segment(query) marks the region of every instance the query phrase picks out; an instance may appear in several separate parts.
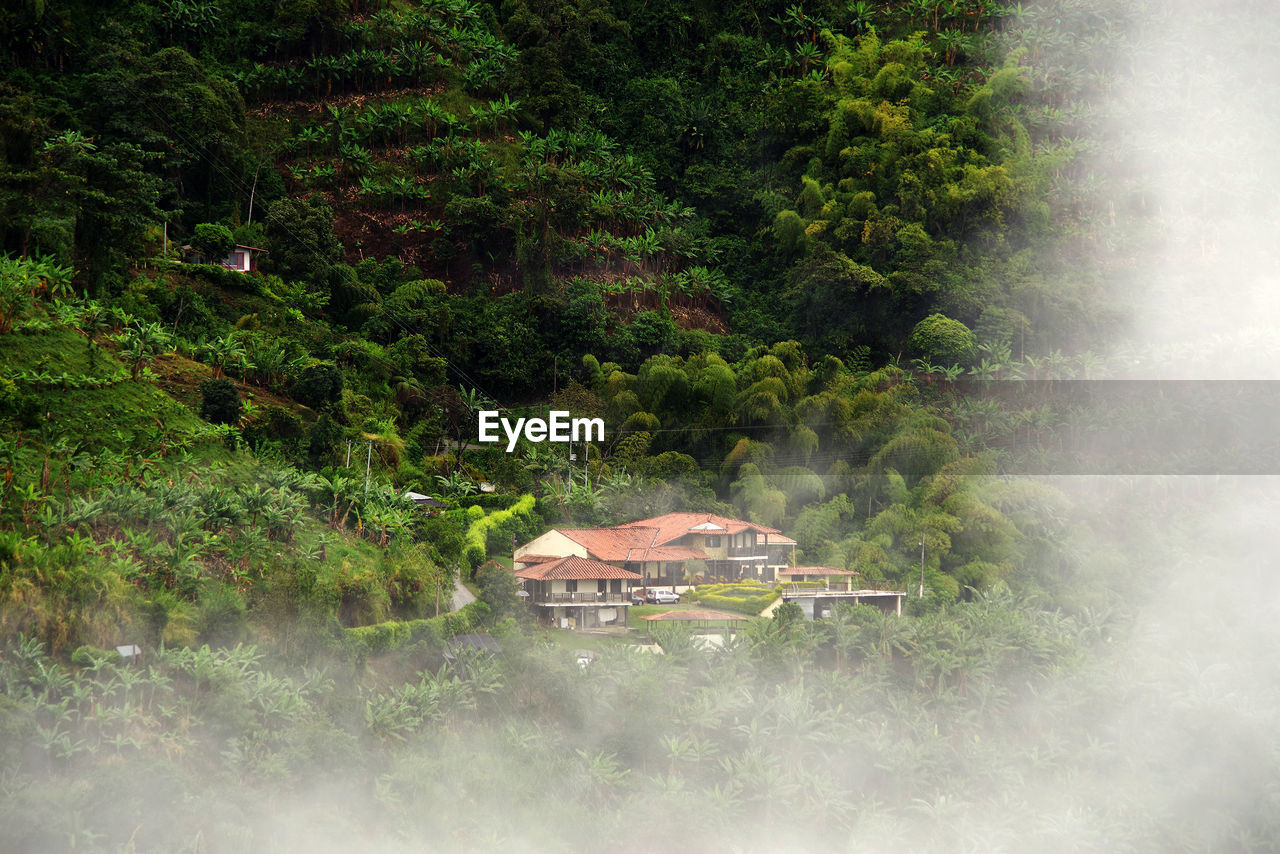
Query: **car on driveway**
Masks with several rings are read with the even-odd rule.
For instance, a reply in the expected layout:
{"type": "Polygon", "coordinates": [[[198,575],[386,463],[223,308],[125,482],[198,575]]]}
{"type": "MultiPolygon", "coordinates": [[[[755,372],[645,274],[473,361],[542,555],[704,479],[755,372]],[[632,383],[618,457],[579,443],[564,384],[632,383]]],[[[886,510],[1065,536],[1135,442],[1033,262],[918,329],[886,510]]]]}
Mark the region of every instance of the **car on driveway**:
{"type": "Polygon", "coordinates": [[[650,604],[675,604],[680,602],[680,596],[672,591],[661,589],[651,589],[646,592],[645,601],[650,604]]]}

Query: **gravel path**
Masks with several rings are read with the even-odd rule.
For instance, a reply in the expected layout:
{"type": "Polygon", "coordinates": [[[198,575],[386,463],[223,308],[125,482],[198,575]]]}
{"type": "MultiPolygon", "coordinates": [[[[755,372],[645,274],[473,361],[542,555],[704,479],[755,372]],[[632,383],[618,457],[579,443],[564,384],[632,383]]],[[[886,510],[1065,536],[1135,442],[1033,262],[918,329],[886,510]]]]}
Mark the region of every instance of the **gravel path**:
{"type": "Polygon", "coordinates": [[[452,601],[452,610],[457,611],[467,604],[477,600],[476,598],[466,587],[459,583],[454,591],[452,601]]]}

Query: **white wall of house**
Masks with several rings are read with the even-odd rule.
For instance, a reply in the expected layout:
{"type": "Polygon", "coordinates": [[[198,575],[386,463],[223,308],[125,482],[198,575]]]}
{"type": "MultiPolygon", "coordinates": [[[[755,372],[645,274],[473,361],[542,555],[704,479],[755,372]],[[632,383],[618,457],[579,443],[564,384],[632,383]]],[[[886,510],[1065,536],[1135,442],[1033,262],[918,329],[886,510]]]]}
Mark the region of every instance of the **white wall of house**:
{"type": "Polygon", "coordinates": [[[558,628],[582,629],[625,625],[627,612],[624,605],[613,604],[609,605],[578,607],[555,607],[551,609],[553,616],[553,625],[558,628]],[[612,620],[606,621],[601,619],[601,613],[612,616],[612,620]],[[569,622],[567,627],[564,622],[567,618],[569,622]]]}
{"type": "Polygon", "coordinates": [[[729,534],[722,532],[721,533],[701,536],[696,535],[687,539],[691,540],[690,545],[700,548],[707,555],[708,559],[726,559],[728,555],[729,534]],[[716,546],[711,543],[718,543],[716,546]]]}
{"type": "Polygon", "coordinates": [[[516,548],[515,553],[516,561],[524,554],[539,555],[550,555],[558,557],[565,557],[573,555],[586,558],[588,554],[586,548],[558,531],[553,529],[516,548]]]}

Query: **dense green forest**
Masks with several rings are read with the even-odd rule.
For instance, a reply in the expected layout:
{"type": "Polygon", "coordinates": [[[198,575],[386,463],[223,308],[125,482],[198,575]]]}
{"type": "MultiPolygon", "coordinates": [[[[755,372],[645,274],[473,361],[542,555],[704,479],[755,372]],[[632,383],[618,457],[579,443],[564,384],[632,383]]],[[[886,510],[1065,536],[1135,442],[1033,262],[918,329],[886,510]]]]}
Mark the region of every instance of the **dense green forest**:
{"type": "Polygon", "coordinates": [[[1115,345],[1129,306],[1110,289],[1154,231],[1149,182],[1114,129],[1107,100],[1136,73],[1128,56],[1150,10],[1107,0],[709,3],[662,0],[28,0],[0,9],[0,850],[187,852],[498,850],[1272,850],[1277,839],[1274,708],[1244,689],[1253,671],[1163,650],[1168,625],[1144,622],[1142,607],[1161,602],[1219,649],[1234,627],[1195,612],[1195,594],[1166,584],[1162,565],[1231,585],[1254,581],[1230,555],[1196,558],[1222,483],[1012,477],[1012,472],[1061,470],[1071,444],[1100,421],[1151,436],[1150,412],[1101,413],[1054,395],[1055,384],[1115,376],[1136,357],[1115,345]],[[781,529],[797,541],[797,561],[855,571],[864,585],[915,590],[900,618],[864,605],[809,623],[785,605],[710,650],[682,630],[655,631],[656,655],[534,627],[516,593],[509,550],[552,526],[610,526],[674,510],[710,511],[781,529]],[[555,408],[606,421],[606,439],[574,450],[522,441],[514,453],[475,443],[478,411],[534,416],[555,408]],[[1191,732],[1215,755],[1197,774],[1243,769],[1244,781],[1204,800],[1198,782],[1152,783],[1178,769],[1157,734],[1191,732]],[[453,639],[478,632],[498,639],[497,656],[457,648],[453,639]],[[427,516],[405,491],[441,497],[445,511],[427,516]],[[232,272],[220,260],[250,250],[257,270],[232,272]],[[113,651],[137,643],[140,663],[113,651]],[[585,668],[574,647],[595,645],[585,668]]]}

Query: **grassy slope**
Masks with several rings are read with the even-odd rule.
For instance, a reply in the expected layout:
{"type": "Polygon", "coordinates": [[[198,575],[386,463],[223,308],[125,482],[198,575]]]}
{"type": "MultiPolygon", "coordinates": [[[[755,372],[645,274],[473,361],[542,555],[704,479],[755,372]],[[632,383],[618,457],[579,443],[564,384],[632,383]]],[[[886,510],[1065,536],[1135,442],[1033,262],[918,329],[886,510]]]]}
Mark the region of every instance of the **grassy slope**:
{"type": "MultiPolygon", "coordinates": [[[[63,442],[91,454],[103,451],[121,453],[159,447],[164,442],[200,433],[203,423],[186,407],[145,380],[124,380],[108,387],[96,389],[35,388],[20,382],[19,389],[29,394],[33,404],[31,415],[25,423],[0,422],[0,428],[20,445],[13,462],[17,482],[37,478],[46,447],[63,442]]],[[[101,347],[91,351],[84,336],[65,328],[46,331],[0,336],[0,375],[12,376],[22,370],[105,379],[126,370],[117,358],[101,347]]]]}
{"type": "MultiPolygon", "coordinates": [[[[105,481],[187,482],[235,491],[266,482],[270,464],[245,451],[232,451],[216,438],[202,437],[209,426],[192,411],[199,401],[198,384],[211,375],[208,367],[170,353],[157,364],[160,383],[172,396],[149,379],[123,380],[103,389],[39,388],[19,382],[19,389],[33,397],[38,418],[0,420],[0,439],[14,442],[13,485],[38,489],[48,455],[52,489],[35,501],[6,501],[0,525],[41,536],[39,525],[32,527],[34,506],[47,502],[57,505],[73,495],[90,495],[105,481]]],[[[248,603],[252,638],[286,649],[297,631],[296,575],[300,567],[309,567],[319,589],[338,589],[359,578],[380,575],[386,550],[349,532],[335,531],[313,516],[304,513],[291,542],[274,541],[254,557],[256,581],[240,590],[248,603]]],[[[98,347],[92,356],[86,338],[71,329],[57,328],[0,336],[0,376],[32,371],[96,378],[117,377],[125,367],[109,350],[98,347]]],[[[102,564],[114,554],[100,532],[83,559],[102,564]]],[[[260,405],[271,403],[302,410],[290,401],[242,384],[242,393],[255,396],[260,405]]],[[[211,565],[203,573],[210,582],[219,580],[218,567],[211,565]]],[[[152,595],[138,587],[139,603],[152,595]]],[[[337,601],[328,603],[336,615],[337,601]]]]}

